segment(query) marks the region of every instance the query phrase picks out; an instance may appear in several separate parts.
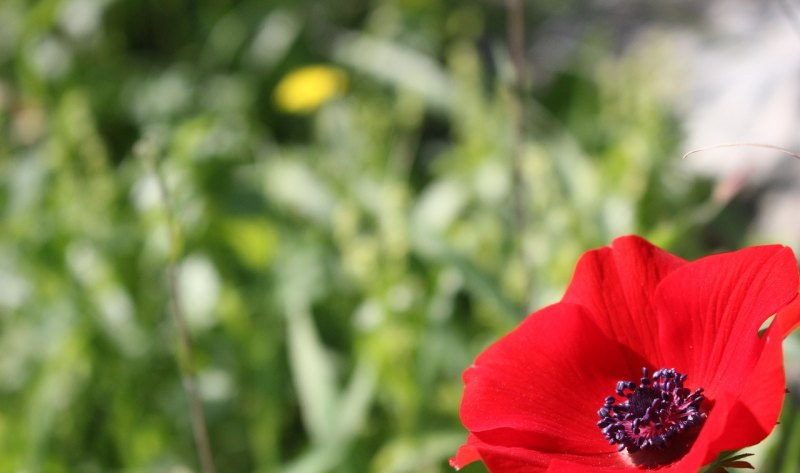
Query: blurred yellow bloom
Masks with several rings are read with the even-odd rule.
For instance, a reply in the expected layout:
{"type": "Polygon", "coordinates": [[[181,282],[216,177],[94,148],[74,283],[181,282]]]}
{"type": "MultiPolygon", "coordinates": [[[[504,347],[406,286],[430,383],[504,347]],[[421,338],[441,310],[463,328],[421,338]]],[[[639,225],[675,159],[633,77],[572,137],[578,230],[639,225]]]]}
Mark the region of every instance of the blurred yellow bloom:
{"type": "Polygon", "coordinates": [[[341,69],[324,65],[313,65],[294,70],[281,79],[274,92],[274,99],[278,107],[286,112],[302,114],[311,112],[324,103],[344,93],[347,85],[347,77],[341,69]]]}

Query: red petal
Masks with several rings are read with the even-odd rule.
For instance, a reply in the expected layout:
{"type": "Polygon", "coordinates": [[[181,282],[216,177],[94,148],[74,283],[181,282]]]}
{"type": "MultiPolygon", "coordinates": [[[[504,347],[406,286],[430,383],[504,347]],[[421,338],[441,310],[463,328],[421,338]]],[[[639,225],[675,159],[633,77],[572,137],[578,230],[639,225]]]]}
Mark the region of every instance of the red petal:
{"type": "Polygon", "coordinates": [[[782,336],[778,326],[773,326],[766,332],[760,357],[744,383],[738,390],[728,389],[728,394],[734,402],[726,413],[724,434],[714,441],[711,449],[715,452],[737,450],[760,442],[774,429],[779,417],[785,393],[785,377],[783,367],[782,336]]]}
{"type": "Polygon", "coordinates": [[[779,324],[781,336],[786,337],[800,325],[800,297],[795,297],[794,301],[779,312],[776,317],[775,323],[779,324]]]}
{"type": "Polygon", "coordinates": [[[653,301],[654,291],[661,280],[686,262],[636,236],[628,236],[614,240],[611,246],[587,252],[578,263],[572,280],[562,302],[578,304],[588,309],[595,321],[606,334],[624,345],[635,348],[645,358],[657,364],[661,359],[658,343],[658,327],[653,301]]]}
{"type": "Polygon", "coordinates": [[[747,381],[750,373],[760,356],[764,341],[757,336],[758,329],[767,318],[781,309],[797,295],[798,283],[797,261],[789,248],[778,246],[761,246],[707,257],[688,264],[673,272],[662,281],[656,292],[656,303],[659,310],[659,326],[662,351],[666,358],[666,364],[688,374],[690,386],[703,386],[712,400],[721,387],[738,393],[747,381]]]}
{"type": "MultiPolygon", "coordinates": [[[[589,460],[611,466],[618,465],[621,460],[614,447],[609,445],[596,427],[598,409],[620,379],[632,379],[641,375],[642,360],[605,336],[581,307],[560,303],[545,308],[529,316],[520,326],[482,353],[464,375],[466,385],[461,407],[461,417],[465,426],[485,444],[526,450],[530,461],[541,461],[542,452],[567,452],[575,456],[588,456],[589,460]]],[[[478,447],[482,457],[488,462],[483,447],[478,447]]]]}
{"type": "MultiPolygon", "coordinates": [[[[548,455],[532,451],[518,447],[510,447],[486,444],[482,442],[470,434],[467,444],[472,444],[476,450],[480,452],[480,459],[482,459],[489,470],[493,472],[510,473],[537,473],[545,471],[549,457],[548,455]]],[[[453,466],[452,459],[451,466],[453,466]]]]}
{"type": "Polygon", "coordinates": [[[449,459],[449,465],[457,470],[458,470],[469,464],[482,459],[475,445],[477,441],[473,435],[470,435],[466,443],[459,448],[455,456],[449,459]]]}

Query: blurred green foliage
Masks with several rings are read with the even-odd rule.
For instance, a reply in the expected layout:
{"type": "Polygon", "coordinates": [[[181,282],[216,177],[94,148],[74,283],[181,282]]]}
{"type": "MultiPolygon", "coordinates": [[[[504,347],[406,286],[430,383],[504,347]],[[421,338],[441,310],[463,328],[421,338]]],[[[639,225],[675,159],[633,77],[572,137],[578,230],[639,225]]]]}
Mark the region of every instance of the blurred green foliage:
{"type": "MultiPolygon", "coordinates": [[[[365,1],[3,0],[0,4],[0,324],[0,472],[197,472],[188,405],[175,359],[176,332],[169,314],[167,267],[174,251],[216,463],[222,472],[441,472],[465,436],[457,418],[462,372],[480,350],[517,323],[529,310],[557,300],[580,252],[632,231],[692,258],[710,248],[697,229],[715,216],[708,184],[695,182],[675,169],[680,130],[669,108],[671,85],[658,73],[670,64],[657,39],[616,56],[610,46],[578,51],[556,75],[536,78],[529,94],[517,96],[505,38],[505,12],[501,4],[424,0],[365,1]],[[292,115],[277,108],[272,93],[286,73],[308,64],[326,64],[347,75],[348,90],[308,114],[292,115]],[[166,204],[158,192],[156,172],[163,176],[171,195],[166,204]],[[172,242],[165,204],[175,213],[178,239],[172,242]],[[514,217],[515,197],[525,218],[514,217]]],[[[544,2],[531,6],[529,25],[570,5],[544,2]]],[[[794,417],[788,434],[798,442],[794,417]]]]}

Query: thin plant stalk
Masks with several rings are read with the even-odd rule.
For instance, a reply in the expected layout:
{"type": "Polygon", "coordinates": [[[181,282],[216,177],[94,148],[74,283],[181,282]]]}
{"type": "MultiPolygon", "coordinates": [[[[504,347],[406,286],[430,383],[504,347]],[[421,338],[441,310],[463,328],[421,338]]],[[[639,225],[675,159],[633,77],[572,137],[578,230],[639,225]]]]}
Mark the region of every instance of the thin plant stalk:
{"type": "MultiPolygon", "coordinates": [[[[177,264],[180,251],[180,232],[173,215],[169,190],[164,178],[158,168],[154,150],[143,153],[157,181],[160,195],[169,228],[170,244],[170,254],[167,266],[167,274],[169,287],[171,311],[178,336],[176,357],[181,375],[183,386],[189,401],[192,430],[202,473],[216,473],[212,450],[209,439],[208,430],[201,398],[198,387],[191,338],[184,313],[182,301],[178,287],[178,271],[177,264]]],[[[149,147],[153,143],[143,143],[143,147],[149,147]]]]}
{"type": "Polygon", "coordinates": [[[525,247],[526,236],[528,228],[528,209],[526,204],[525,185],[523,166],[524,143],[526,131],[526,101],[529,90],[527,68],[525,57],[525,41],[524,8],[523,0],[506,0],[508,43],[509,51],[514,71],[514,81],[512,89],[513,110],[512,163],[512,199],[514,224],[519,244],[519,252],[524,265],[525,279],[525,287],[529,298],[533,291],[533,278],[531,260],[525,247]]]}
{"type": "Polygon", "coordinates": [[[684,154],[681,159],[685,159],[691,155],[717,149],[728,148],[748,147],[751,148],[761,148],[776,151],[800,160],[800,153],[795,152],[779,146],[769,144],[744,142],[742,143],[725,143],[694,149],[684,154]]]}

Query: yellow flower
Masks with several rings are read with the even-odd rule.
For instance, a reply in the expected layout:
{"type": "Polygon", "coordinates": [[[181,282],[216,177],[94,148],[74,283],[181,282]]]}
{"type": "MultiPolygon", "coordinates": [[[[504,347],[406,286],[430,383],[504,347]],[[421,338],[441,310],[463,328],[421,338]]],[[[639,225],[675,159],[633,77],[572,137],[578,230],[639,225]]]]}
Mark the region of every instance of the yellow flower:
{"type": "Polygon", "coordinates": [[[281,79],[274,92],[274,99],[277,106],[284,111],[291,113],[303,114],[312,112],[322,104],[344,93],[347,85],[347,77],[341,69],[324,65],[313,65],[294,70],[281,79]]]}

